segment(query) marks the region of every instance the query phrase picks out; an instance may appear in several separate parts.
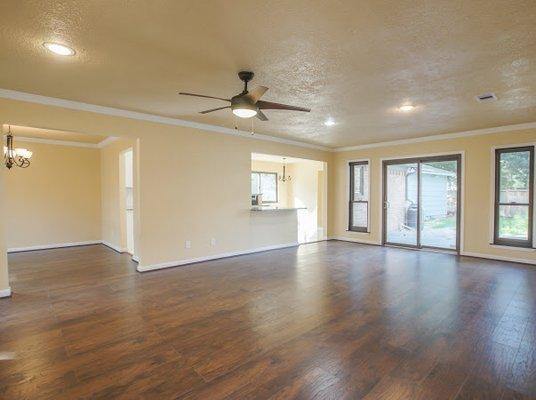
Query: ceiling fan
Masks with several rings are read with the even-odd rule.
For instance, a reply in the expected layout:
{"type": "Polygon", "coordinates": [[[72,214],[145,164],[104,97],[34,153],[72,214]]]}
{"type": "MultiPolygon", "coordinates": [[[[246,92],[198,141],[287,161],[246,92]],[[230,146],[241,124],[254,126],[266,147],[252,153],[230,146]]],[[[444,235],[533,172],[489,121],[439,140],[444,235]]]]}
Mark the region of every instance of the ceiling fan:
{"type": "Polygon", "coordinates": [[[183,95],[215,99],[230,102],[232,105],[202,111],[199,113],[205,114],[216,111],[230,108],[235,115],[242,118],[250,118],[255,116],[263,121],[267,121],[268,119],[262,110],[272,109],[279,110],[284,110],[310,112],[310,109],[306,108],[287,105],[278,103],[263,101],[259,99],[264,95],[268,88],[263,86],[259,86],[248,92],[248,82],[252,80],[254,73],[247,71],[242,71],[238,73],[239,78],[244,82],[244,88],[242,92],[228,99],[191,93],[180,92],[179,94],[183,95]]]}

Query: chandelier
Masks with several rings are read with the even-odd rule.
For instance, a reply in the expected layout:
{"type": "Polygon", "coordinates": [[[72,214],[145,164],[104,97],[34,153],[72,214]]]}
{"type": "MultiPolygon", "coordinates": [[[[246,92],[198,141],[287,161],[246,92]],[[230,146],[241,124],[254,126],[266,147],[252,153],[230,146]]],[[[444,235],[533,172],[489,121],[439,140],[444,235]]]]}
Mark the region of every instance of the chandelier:
{"type": "Polygon", "coordinates": [[[284,183],[291,180],[292,178],[289,174],[287,177],[286,172],[286,158],[283,158],[283,163],[284,161],[283,168],[283,172],[282,176],[278,177],[280,178],[278,179],[284,183]]]}
{"type": "Polygon", "coordinates": [[[33,153],[27,149],[21,148],[13,148],[13,137],[9,128],[8,133],[6,137],[6,146],[4,146],[4,159],[6,167],[10,169],[15,166],[22,168],[27,168],[30,164],[30,159],[33,153]]]}

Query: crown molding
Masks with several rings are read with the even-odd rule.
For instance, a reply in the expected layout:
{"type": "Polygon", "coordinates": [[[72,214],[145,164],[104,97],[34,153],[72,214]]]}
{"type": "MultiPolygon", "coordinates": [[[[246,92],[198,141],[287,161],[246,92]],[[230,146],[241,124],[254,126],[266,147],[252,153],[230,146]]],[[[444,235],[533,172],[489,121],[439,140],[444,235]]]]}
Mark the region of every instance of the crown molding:
{"type": "MultiPolygon", "coordinates": [[[[404,139],[352,146],[345,146],[336,148],[312,144],[290,139],[286,139],[262,134],[254,134],[250,132],[213,125],[151,114],[132,111],[51,97],[0,88],[0,98],[22,101],[65,108],[96,113],[106,115],[176,126],[186,127],[201,130],[215,132],[252,139],[275,142],[290,145],[330,152],[343,152],[390,146],[452,139],[464,137],[483,135],[536,128],[536,122],[526,123],[458,132],[434,135],[408,139],[404,139]]],[[[118,138],[112,136],[97,144],[84,144],[79,147],[103,147],[118,138]]],[[[68,142],[57,141],[55,144],[74,145],[79,142],[68,142]]],[[[47,139],[47,143],[53,142],[47,139]]]]}
{"type": "Polygon", "coordinates": [[[96,143],[96,147],[101,148],[102,148],[118,140],[119,138],[115,136],[109,136],[97,144],[96,143]]]}
{"type": "Polygon", "coordinates": [[[39,143],[53,145],[57,145],[73,147],[94,148],[99,148],[99,144],[72,141],[54,140],[55,139],[37,138],[20,136],[16,136],[15,139],[16,142],[22,142],[39,143]]]}
{"type": "Polygon", "coordinates": [[[169,125],[178,126],[220,133],[252,139],[275,142],[318,150],[327,151],[334,151],[329,147],[317,145],[294,140],[281,138],[273,136],[248,132],[240,130],[202,123],[194,122],[180,119],[133,111],[68,100],[50,97],[12,90],[0,88],[0,98],[22,101],[77,110],[91,112],[106,115],[126,118],[169,125]]]}
{"type": "Polygon", "coordinates": [[[53,139],[43,138],[39,138],[20,136],[16,136],[16,141],[21,142],[39,143],[53,145],[57,145],[74,147],[93,148],[103,148],[119,139],[118,137],[113,136],[107,137],[99,143],[92,143],[72,141],[57,140],[53,139]]]}
{"type": "Polygon", "coordinates": [[[521,124],[511,125],[489,128],[458,132],[426,136],[417,138],[395,140],[354,146],[338,147],[332,150],[335,152],[342,152],[375,148],[389,146],[435,141],[445,140],[457,138],[492,134],[520,130],[536,128],[536,122],[530,122],[521,124]]]}

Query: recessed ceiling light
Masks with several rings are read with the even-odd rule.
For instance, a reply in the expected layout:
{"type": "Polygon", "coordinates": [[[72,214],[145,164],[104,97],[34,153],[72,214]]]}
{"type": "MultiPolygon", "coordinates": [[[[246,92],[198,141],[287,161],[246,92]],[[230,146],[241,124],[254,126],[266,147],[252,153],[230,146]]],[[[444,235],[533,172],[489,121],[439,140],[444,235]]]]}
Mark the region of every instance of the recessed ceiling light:
{"type": "Polygon", "coordinates": [[[328,118],[324,123],[324,125],[330,127],[328,126],[333,126],[337,123],[331,118],[328,118]]]}
{"type": "Polygon", "coordinates": [[[416,107],[410,104],[406,104],[399,107],[399,111],[406,113],[413,111],[415,108],[416,107]]]}
{"type": "Polygon", "coordinates": [[[42,45],[49,51],[58,55],[67,56],[72,56],[76,53],[75,50],[67,46],[57,43],[50,42],[46,42],[42,45]]]}

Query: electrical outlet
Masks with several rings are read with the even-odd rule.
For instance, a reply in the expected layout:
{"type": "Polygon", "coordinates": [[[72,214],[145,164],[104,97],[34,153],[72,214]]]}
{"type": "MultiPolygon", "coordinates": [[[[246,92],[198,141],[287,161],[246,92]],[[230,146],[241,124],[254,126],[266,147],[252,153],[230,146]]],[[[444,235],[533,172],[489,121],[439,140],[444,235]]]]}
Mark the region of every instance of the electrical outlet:
{"type": "Polygon", "coordinates": [[[186,240],[185,243],[185,248],[187,249],[191,248],[191,242],[190,240],[186,240]]]}
{"type": "Polygon", "coordinates": [[[216,244],[216,239],[214,238],[212,238],[210,244],[211,242],[211,246],[215,246],[216,244]]]}

